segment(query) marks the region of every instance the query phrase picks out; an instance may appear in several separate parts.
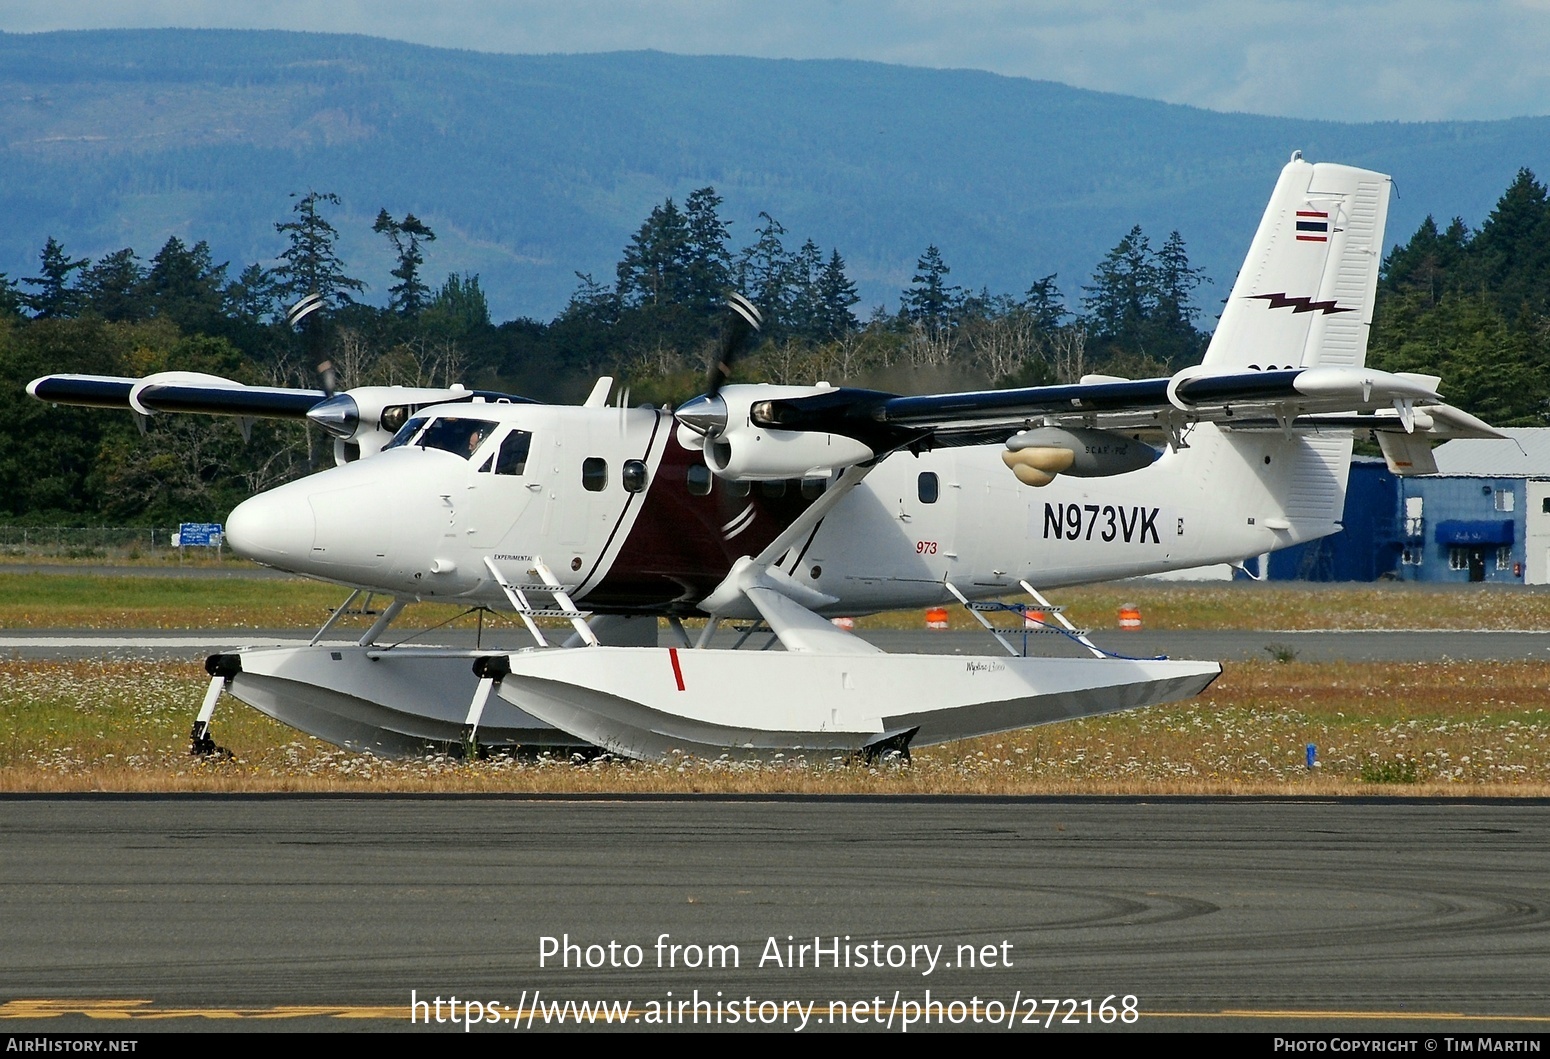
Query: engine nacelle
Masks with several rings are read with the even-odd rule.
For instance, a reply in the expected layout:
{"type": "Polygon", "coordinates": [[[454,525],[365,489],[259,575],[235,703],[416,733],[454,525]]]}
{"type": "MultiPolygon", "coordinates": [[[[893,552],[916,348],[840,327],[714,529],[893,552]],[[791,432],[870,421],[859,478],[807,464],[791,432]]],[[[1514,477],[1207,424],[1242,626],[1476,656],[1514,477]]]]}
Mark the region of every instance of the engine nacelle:
{"type": "Polygon", "coordinates": [[[1087,428],[1044,427],[1021,432],[1007,442],[1007,451],[1002,454],[1003,460],[1021,482],[1031,486],[1048,485],[1058,473],[1079,477],[1103,477],[1126,473],[1149,466],[1159,456],[1155,449],[1128,436],[1114,432],[1087,428]]]}
{"type": "Polygon", "coordinates": [[[308,418],[335,438],[336,463],[343,463],[379,452],[416,411],[426,406],[471,399],[471,393],[464,387],[432,388],[394,386],[363,386],[339,393],[315,406],[307,412],[308,418]]]}
{"type": "Polygon", "coordinates": [[[754,414],[760,402],[809,396],[830,391],[831,387],[758,385],[736,385],[723,387],[715,396],[697,398],[679,410],[681,440],[687,431],[701,434],[706,465],[718,476],[730,480],[757,481],[820,477],[875,457],[873,450],[859,441],[839,434],[766,428],[754,424],[754,414]]]}

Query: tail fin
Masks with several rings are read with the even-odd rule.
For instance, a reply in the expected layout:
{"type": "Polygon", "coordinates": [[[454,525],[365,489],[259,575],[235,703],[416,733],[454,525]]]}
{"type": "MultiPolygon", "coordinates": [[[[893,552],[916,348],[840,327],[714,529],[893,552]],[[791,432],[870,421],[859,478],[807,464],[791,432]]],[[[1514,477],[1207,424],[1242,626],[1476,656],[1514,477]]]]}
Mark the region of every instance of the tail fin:
{"type": "Polygon", "coordinates": [[[1298,151],[1283,170],[1202,364],[1212,369],[1289,368],[1323,365],[1360,367],[1364,364],[1392,178],[1382,174],[1335,164],[1305,162],[1298,151]]]}

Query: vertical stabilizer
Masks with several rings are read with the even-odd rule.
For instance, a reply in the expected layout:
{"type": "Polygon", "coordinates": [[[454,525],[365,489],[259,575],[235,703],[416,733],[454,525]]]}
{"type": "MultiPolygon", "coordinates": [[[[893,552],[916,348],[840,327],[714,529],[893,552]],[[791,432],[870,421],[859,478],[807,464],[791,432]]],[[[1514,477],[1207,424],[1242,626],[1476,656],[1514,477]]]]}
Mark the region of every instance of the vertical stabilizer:
{"type": "Polygon", "coordinates": [[[1284,168],[1202,363],[1209,369],[1363,366],[1372,315],[1391,181],[1387,175],[1341,165],[1304,162],[1298,152],[1284,168]]]}

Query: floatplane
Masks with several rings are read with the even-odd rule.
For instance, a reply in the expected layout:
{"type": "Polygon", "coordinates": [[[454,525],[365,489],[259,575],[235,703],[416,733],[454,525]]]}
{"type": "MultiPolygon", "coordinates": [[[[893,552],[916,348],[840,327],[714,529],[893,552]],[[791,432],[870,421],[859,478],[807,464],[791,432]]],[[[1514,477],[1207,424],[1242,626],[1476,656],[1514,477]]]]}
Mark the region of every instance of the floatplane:
{"type": "Polygon", "coordinates": [[[333,437],[337,465],[243,501],[225,525],[234,552],[261,564],[348,587],[352,594],[305,646],[255,646],[209,657],[210,685],[193,730],[195,749],[212,750],[211,715],[223,692],[327,742],[389,756],[435,748],[598,747],[625,757],[877,754],[1198,695],[1221,671],[1216,661],[1125,658],[1105,652],[1048,606],[1043,589],[1245,559],[1339,531],[1354,437],[1374,436],[1396,474],[1429,472],[1433,439],[1498,435],[1484,422],[1442,401],[1438,378],[1364,366],[1391,183],[1387,175],[1294,157],[1282,172],[1202,363],[1162,379],[1087,376],[1073,384],[912,397],[849,387],[727,384],[732,354],[761,324],[756,308],[734,294],[728,330],[703,394],[673,410],[609,404],[612,380],[602,379],[582,406],[557,406],[462,388],[361,387],[342,391],[255,387],[208,375],[168,372],[139,379],[51,374],[28,387],[42,401],[129,409],[141,416],[175,413],[306,418],[333,437]],[[1059,620],[1087,653],[1080,657],[1028,657],[1005,635],[1000,653],[977,656],[884,653],[830,619],[891,609],[963,604],[980,616],[1019,592],[1059,620]],[[497,651],[390,642],[389,629],[407,607],[430,600],[516,615],[533,644],[497,651]],[[328,634],[362,592],[392,598],[360,638],[331,642],[328,634]],[[731,622],[755,622],[782,650],[725,649],[714,632],[731,622]]]}

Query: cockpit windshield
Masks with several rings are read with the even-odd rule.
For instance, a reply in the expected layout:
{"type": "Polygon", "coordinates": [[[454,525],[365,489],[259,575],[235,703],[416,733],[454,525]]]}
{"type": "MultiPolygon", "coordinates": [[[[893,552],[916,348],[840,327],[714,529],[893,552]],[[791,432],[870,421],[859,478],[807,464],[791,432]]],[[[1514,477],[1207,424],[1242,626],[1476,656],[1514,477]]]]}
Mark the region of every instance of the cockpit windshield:
{"type": "Polygon", "coordinates": [[[404,425],[384,449],[400,447],[411,443],[419,447],[444,450],[466,458],[471,457],[498,427],[498,422],[475,418],[445,416],[433,420],[428,417],[415,417],[404,425]]]}
{"type": "Polygon", "coordinates": [[[422,416],[413,418],[399,428],[391,440],[383,447],[383,451],[406,445],[425,425],[428,421],[429,417],[422,416]]]}

